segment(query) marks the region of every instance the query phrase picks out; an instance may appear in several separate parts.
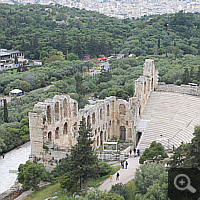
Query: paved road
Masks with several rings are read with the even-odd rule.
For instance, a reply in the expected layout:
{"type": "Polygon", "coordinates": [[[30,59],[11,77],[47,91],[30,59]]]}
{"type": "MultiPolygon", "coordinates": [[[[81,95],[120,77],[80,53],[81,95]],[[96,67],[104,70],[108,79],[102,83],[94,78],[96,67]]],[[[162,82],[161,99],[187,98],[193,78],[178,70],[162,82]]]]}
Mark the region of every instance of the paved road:
{"type": "Polygon", "coordinates": [[[5,158],[3,159],[1,155],[0,160],[0,193],[4,192],[5,191],[11,187],[14,183],[17,177],[17,173],[9,173],[9,170],[17,170],[19,165],[21,164],[25,164],[25,163],[29,158],[30,153],[31,155],[31,143],[29,142],[21,146],[17,149],[15,149],[5,154],[5,158]]]}
{"type": "Polygon", "coordinates": [[[107,190],[108,192],[111,188],[113,184],[114,185],[118,183],[122,183],[121,182],[124,184],[128,182],[134,178],[135,176],[136,169],[139,168],[140,164],[139,163],[139,157],[135,157],[135,159],[133,156],[127,159],[128,164],[128,168],[126,169],[122,169],[122,168],[118,171],[120,175],[119,178],[119,180],[116,180],[116,175],[117,173],[114,174],[111,182],[109,178],[105,181],[103,183],[99,188],[101,191],[107,190]]]}

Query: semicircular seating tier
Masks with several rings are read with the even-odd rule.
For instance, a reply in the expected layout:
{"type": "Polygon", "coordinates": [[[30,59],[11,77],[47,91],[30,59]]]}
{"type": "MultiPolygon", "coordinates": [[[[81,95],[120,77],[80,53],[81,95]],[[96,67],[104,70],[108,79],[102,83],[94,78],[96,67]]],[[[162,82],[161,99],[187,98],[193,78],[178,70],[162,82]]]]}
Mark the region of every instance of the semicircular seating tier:
{"type": "Polygon", "coordinates": [[[193,134],[195,126],[200,124],[200,100],[199,96],[195,96],[183,94],[166,92],[152,92],[150,97],[144,110],[139,121],[136,131],[143,133],[137,147],[142,152],[148,147],[149,147],[152,141],[156,141],[161,143],[165,148],[172,149],[174,145],[175,149],[183,143],[189,143],[194,136],[193,134]]]}

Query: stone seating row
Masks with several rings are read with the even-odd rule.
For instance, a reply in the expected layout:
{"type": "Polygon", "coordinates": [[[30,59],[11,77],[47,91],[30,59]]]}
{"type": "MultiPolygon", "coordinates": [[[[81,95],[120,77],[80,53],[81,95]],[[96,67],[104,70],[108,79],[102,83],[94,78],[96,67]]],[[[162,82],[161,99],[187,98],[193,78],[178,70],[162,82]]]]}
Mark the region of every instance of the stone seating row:
{"type": "Polygon", "coordinates": [[[142,151],[151,144],[152,141],[157,140],[164,144],[168,146],[168,138],[169,142],[170,149],[173,145],[177,148],[182,142],[185,143],[191,142],[192,137],[193,139],[194,126],[200,123],[200,98],[182,94],[178,94],[161,92],[152,92],[151,96],[148,101],[143,113],[141,117],[143,119],[147,119],[151,120],[147,127],[139,147],[138,148],[142,151]],[[160,135],[164,138],[163,141],[160,135]]]}

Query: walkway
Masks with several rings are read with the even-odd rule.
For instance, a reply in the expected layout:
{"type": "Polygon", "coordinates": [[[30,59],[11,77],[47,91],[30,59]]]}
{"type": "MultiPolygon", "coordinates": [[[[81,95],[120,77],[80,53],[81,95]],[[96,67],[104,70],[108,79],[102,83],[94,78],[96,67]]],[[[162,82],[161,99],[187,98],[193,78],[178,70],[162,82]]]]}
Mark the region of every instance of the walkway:
{"type": "Polygon", "coordinates": [[[116,181],[116,173],[114,174],[111,183],[109,178],[103,182],[103,184],[97,189],[100,189],[102,191],[107,190],[108,192],[111,188],[113,184],[114,185],[122,182],[124,184],[128,182],[134,178],[135,176],[136,169],[139,168],[140,164],[139,163],[139,157],[135,157],[135,158],[132,156],[127,159],[128,165],[127,169],[122,169],[122,168],[118,171],[120,176],[118,181],[117,179],[116,181]]]}
{"type": "Polygon", "coordinates": [[[11,187],[14,183],[17,177],[17,173],[12,173],[8,172],[11,171],[15,172],[18,170],[18,166],[21,164],[25,164],[28,159],[29,159],[29,155],[31,154],[31,147],[30,142],[27,143],[5,154],[5,158],[3,159],[1,155],[0,160],[0,193],[4,192],[5,191],[11,187]]]}

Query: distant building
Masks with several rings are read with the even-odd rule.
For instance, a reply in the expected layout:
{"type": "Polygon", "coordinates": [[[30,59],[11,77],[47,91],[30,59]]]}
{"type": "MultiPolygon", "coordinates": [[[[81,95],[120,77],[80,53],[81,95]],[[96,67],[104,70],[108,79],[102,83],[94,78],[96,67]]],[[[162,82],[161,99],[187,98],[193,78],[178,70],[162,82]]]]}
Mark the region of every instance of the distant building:
{"type": "Polygon", "coordinates": [[[9,50],[0,48],[0,71],[5,69],[16,68],[17,66],[18,65],[13,65],[13,61],[16,56],[18,57],[16,58],[23,59],[24,59],[24,52],[22,52],[18,50],[9,50]]]}

